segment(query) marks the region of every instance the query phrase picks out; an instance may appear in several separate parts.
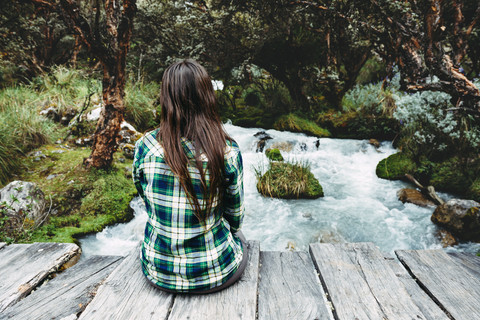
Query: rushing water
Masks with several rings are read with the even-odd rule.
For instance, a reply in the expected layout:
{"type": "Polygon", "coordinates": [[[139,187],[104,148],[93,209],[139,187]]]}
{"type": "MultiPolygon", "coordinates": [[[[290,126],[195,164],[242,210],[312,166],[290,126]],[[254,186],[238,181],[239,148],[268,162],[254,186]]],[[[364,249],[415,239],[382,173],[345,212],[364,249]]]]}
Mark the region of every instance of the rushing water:
{"type": "MultiPolygon", "coordinates": [[[[348,140],[321,138],[318,150],[316,144],[317,138],[305,136],[301,134],[271,130],[266,131],[273,139],[267,141],[267,148],[276,142],[293,147],[290,152],[282,152],[284,158],[294,162],[309,163],[312,172],[324,188],[325,197],[314,200],[283,200],[262,197],[256,189],[255,169],[265,171],[268,166],[268,161],[263,153],[256,153],[257,138],[253,136],[259,129],[242,128],[228,124],[224,126],[241,147],[244,164],[244,180],[246,213],[242,229],[247,239],[260,241],[262,250],[307,250],[310,242],[374,242],[383,252],[390,253],[399,249],[424,249],[441,248],[440,242],[436,236],[437,227],[429,220],[434,207],[424,208],[411,204],[403,204],[397,198],[397,191],[408,184],[400,181],[390,181],[377,178],[375,171],[377,163],[382,159],[396,152],[390,142],[382,142],[380,148],[377,149],[364,140],[348,140]]],[[[83,238],[81,244],[85,256],[93,254],[124,254],[130,250],[142,239],[146,216],[143,201],[136,197],[131,204],[136,213],[135,218],[129,223],[106,228],[103,232],[83,238]]],[[[480,244],[466,243],[451,249],[472,252],[480,250],[480,244]]],[[[440,194],[443,198],[449,198],[448,194],[440,194]]]]}

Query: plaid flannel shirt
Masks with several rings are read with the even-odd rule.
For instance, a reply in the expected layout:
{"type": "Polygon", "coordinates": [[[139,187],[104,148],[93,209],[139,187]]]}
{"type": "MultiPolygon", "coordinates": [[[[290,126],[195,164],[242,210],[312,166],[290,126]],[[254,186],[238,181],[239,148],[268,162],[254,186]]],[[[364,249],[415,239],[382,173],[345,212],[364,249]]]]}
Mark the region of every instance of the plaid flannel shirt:
{"type": "MultiPolygon", "coordinates": [[[[225,152],[225,172],[228,185],[225,191],[224,207],[215,214],[210,214],[203,226],[194,214],[194,210],[188,201],[186,194],[178,180],[164,160],[164,150],[156,138],[158,129],[148,133],[136,142],[133,166],[133,179],[138,192],[145,202],[148,215],[140,256],[143,271],[147,278],[159,287],[180,292],[185,292],[210,289],[223,284],[236,272],[243,256],[240,239],[233,235],[241,226],[244,214],[243,193],[243,170],[241,153],[236,143],[227,142],[225,152]]],[[[182,144],[189,160],[188,168],[193,186],[200,204],[204,204],[199,172],[194,163],[195,150],[192,143],[186,139],[182,139],[182,144]]],[[[201,158],[205,170],[208,160],[203,154],[201,158]]],[[[206,180],[208,185],[210,179],[206,170],[206,180]]],[[[212,205],[212,213],[216,207],[216,200],[212,205]]]]}

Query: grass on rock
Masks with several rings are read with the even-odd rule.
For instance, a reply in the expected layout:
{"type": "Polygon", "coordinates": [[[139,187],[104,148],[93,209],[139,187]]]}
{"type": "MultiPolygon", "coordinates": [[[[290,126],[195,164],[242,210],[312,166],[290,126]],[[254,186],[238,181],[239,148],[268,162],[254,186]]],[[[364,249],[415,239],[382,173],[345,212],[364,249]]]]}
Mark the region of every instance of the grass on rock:
{"type": "Polygon", "coordinates": [[[288,199],[315,199],[323,196],[323,190],[319,182],[310,171],[309,164],[281,162],[270,162],[270,168],[263,174],[258,170],[256,170],[257,181],[257,190],[263,195],[269,197],[288,199]]]}

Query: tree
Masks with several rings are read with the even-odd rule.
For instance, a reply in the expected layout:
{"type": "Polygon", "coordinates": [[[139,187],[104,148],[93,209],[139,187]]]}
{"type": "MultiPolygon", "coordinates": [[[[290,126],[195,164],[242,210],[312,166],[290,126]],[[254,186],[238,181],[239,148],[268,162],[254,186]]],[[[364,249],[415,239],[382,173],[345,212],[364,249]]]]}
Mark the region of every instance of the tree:
{"type": "Polygon", "coordinates": [[[125,110],[124,101],[126,77],[126,59],[132,34],[134,16],[136,11],[136,0],[123,0],[122,2],[114,0],[105,0],[103,6],[104,12],[102,17],[100,0],[95,0],[93,6],[94,18],[91,22],[82,14],[79,4],[73,0],[60,0],[59,2],[42,0],[31,0],[35,3],[57,9],[63,20],[69,28],[81,41],[90,54],[97,58],[103,67],[102,91],[103,97],[103,108],[95,130],[92,152],[84,161],[85,167],[106,168],[111,166],[113,159],[113,155],[118,146],[119,133],[125,110]]]}
{"type": "Polygon", "coordinates": [[[458,0],[442,1],[438,0],[404,1],[371,0],[367,2],[356,0],[355,4],[363,17],[370,17],[368,22],[372,31],[372,39],[376,44],[375,48],[382,48],[379,52],[389,63],[398,65],[401,75],[402,88],[411,92],[422,91],[438,91],[448,93],[451,97],[451,101],[457,111],[468,114],[480,115],[480,91],[466,75],[462,73],[460,67],[466,58],[468,50],[468,40],[480,18],[480,2],[473,0],[458,0]],[[436,76],[439,81],[432,81],[432,76],[436,76]]]}

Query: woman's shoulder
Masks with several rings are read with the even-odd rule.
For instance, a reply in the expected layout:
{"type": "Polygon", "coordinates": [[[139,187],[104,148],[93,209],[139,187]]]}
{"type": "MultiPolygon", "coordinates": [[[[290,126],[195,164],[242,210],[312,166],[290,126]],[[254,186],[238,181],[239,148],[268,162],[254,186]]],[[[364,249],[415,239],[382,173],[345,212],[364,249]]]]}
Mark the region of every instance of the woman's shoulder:
{"type": "Polygon", "coordinates": [[[154,155],[157,156],[163,156],[163,149],[159,142],[158,143],[157,137],[158,129],[156,129],[145,133],[141,138],[136,141],[135,147],[136,153],[140,156],[146,157],[154,155]]]}

